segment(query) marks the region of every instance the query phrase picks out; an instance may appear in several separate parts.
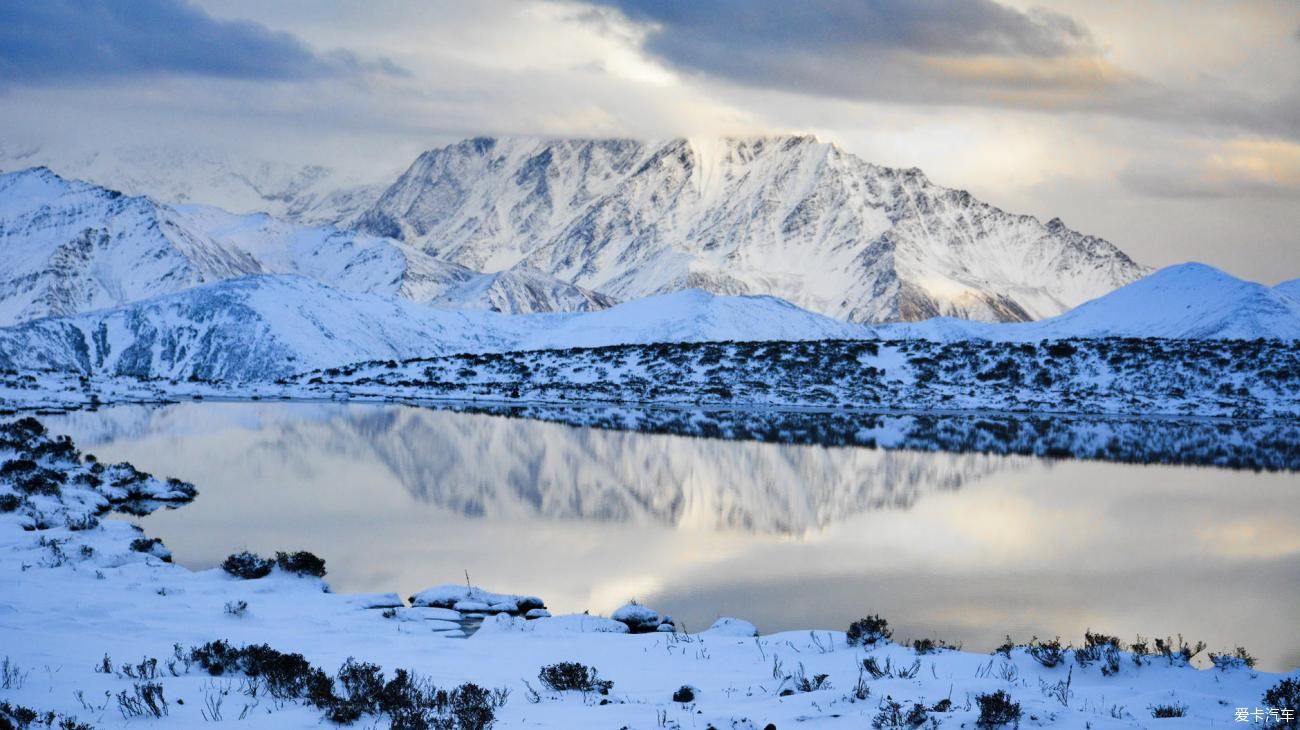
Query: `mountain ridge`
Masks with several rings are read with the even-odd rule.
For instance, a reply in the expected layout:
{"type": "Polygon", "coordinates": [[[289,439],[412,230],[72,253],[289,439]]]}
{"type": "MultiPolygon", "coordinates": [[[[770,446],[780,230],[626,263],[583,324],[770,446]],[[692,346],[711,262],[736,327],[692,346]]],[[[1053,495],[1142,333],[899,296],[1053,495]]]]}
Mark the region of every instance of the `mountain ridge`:
{"type": "Polygon", "coordinates": [[[1014,215],[977,201],[968,192],[935,186],[918,170],[876,166],[808,135],[720,139],[710,145],[686,137],[653,144],[625,139],[474,138],[423,153],[356,223],[358,230],[401,239],[463,265],[490,270],[524,261],[537,269],[623,300],[685,288],[701,288],[721,294],[770,293],[810,310],[856,322],[915,320],[943,314],[989,321],[1018,321],[1048,317],[1135,279],[1148,271],[1104,240],[1072,231],[1057,218],[1045,224],[1030,216],[1014,215]]]}
{"type": "Polygon", "coordinates": [[[300,274],[348,291],[372,293],[440,307],[518,312],[600,309],[614,302],[609,298],[531,270],[486,274],[440,260],[407,245],[330,226],[310,227],[284,222],[265,214],[234,214],[205,205],[167,205],[147,196],[131,196],[87,182],[66,179],[44,166],[0,175],[0,247],[10,258],[0,277],[0,324],[95,311],[230,278],[263,273],[300,274]]]}

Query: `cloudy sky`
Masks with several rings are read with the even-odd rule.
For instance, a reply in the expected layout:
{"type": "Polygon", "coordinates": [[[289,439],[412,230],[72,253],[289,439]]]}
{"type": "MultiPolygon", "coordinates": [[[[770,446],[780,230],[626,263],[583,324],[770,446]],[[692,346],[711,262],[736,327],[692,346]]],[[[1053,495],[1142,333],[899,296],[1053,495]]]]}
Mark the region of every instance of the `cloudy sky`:
{"type": "Polygon", "coordinates": [[[1157,266],[1195,258],[1267,283],[1300,276],[1300,1],[1223,2],[1216,0],[964,0],[712,0],[374,0],[348,3],[325,0],[122,0],[0,0],[0,144],[63,147],[178,145],[330,165],[380,180],[405,166],[420,150],[472,135],[668,137],[809,131],[877,163],[921,168],[937,183],[964,189],[1007,210],[1063,219],[1078,230],[1107,237],[1141,261],[1157,266]]]}

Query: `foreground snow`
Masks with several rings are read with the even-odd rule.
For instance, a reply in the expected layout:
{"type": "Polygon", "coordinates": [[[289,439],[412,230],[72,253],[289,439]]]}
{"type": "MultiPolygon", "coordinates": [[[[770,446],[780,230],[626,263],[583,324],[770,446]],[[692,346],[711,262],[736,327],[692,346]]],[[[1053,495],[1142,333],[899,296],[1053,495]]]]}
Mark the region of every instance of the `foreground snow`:
{"type": "MultiPolygon", "coordinates": [[[[1022,725],[1073,728],[1200,727],[1232,723],[1236,708],[1262,707],[1262,694],[1282,677],[1245,668],[1198,669],[1156,656],[1138,665],[1128,652],[1118,656],[1118,672],[1103,673],[1104,661],[1081,664],[1076,652],[1067,651],[1059,665],[1047,668],[1021,647],[1000,656],[884,643],[852,648],[841,631],[801,631],[753,637],[753,627],[733,618],[697,635],[663,631],[630,635],[625,624],[595,616],[522,617],[541,599],[443,585],[417,595],[416,606],[394,608],[393,595],[333,595],[324,580],[275,571],[257,580],[239,580],[218,569],[196,573],[164,561],[159,546],[131,545],[144,537],[125,521],[88,519],[106,506],[131,502],[138,511],[160,506],[159,500],[182,502],[191,494],[183,483],[162,481],[123,467],[97,467],[28,423],[19,428],[6,427],[0,440],[0,460],[32,459],[38,468],[65,475],[59,496],[28,492],[17,509],[0,515],[0,657],[9,662],[0,700],[72,715],[100,727],[196,727],[217,710],[225,720],[241,719],[253,728],[321,727],[321,712],[299,701],[270,698],[241,676],[213,677],[175,658],[175,651],[222,638],[237,646],[264,642],[281,651],[303,653],[312,664],[332,671],[350,657],[379,664],[389,674],[406,667],[447,688],[467,682],[511,691],[497,718],[499,726],[583,728],[649,727],[784,728],[808,721],[827,727],[861,728],[872,722],[887,697],[909,709],[916,703],[947,710],[926,712],[941,726],[970,727],[977,718],[976,695],[1005,690],[1023,709],[1022,725]],[[142,682],[124,669],[154,657],[168,710],[160,719],[125,719],[116,697],[142,682]],[[547,691],[537,679],[541,667],[570,660],[593,666],[613,685],[608,694],[547,691]],[[1156,722],[1150,716],[1154,706],[1185,707],[1186,717],[1156,722]],[[482,627],[463,640],[469,618],[482,619],[482,627]],[[692,687],[690,701],[673,701],[682,686],[692,687]]],[[[0,495],[19,495],[18,483],[33,467],[10,468],[0,478],[0,495]]],[[[386,718],[370,716],[357,727],[387,727],[386,718]]],[[[650,609],[624,610],[639,617],[650,609]]]]}

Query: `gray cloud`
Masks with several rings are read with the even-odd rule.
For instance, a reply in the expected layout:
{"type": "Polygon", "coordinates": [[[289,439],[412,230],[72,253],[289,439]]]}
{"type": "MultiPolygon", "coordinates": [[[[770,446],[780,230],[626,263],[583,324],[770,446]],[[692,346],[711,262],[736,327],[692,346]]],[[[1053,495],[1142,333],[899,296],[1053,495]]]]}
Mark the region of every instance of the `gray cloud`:
{"type": "Polygon", "coordinates": [[[1091,43],[1088,32],[1073,20],[1060,14],[1040,10],[1023,13],[989,0],[954,3],[927,0],[811,0],[807,2],[735,0],[701,3],[690,0],[599,0],[634,19],[654,21],[666,29],[653,40],[653,47],[668,57],[691,66],[704,61],[711,68],[718,59],[711,52],[720,46],[747,55],[753,52],[783,54],[815,51],[831,56],[869,48],[892,48],[926,53],[1054,56],[1072,53],[1091,43]]]}
{"type": "Polygon", "coordinates": [[[687,0],[590,0],[619,10],[633,20],[655,24],[657,30],[648,37],[646,49],[674,66],[759,87],[849,98],[887,98],[906,101],[940,100],[977,102],[993,93],[1035,91],[1059,98],[1061,89],[1106,87],[1119,81],[1103,63],[1077,64],[1076,60],[1093,56],[1097,49],[1087,28],[1065,15],[1043,10],[1023,12],[986,0],[955,4],[928,0],[812,0],[800,3],[783,0],[722,0],[703,4],[687,0]]]}
{"type": "Polygon", "coordinates": [[[50,84],[165,74],[191,75],[241,79],[304,79],[373,71],[394,76],[402,71],[388,61],[365,62],[345,50],[319,54],[289,33],[274,31],[255,22],[218,20],[182,0],[134,0],[125,3],[106,0],[43,0],[39,2],[0,2],[0,83],[50,84]]]}

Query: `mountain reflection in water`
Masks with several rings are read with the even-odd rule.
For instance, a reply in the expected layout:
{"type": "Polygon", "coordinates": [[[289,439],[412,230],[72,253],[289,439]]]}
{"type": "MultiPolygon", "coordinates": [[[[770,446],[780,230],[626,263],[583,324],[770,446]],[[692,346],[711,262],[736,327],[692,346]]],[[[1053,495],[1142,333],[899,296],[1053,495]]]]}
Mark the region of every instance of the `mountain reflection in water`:
{"type": "Polygon", "coordinates": [[[1300,487],[1294,469],[1295,425],[1198,421],[1078,420],[798,414],[779,422],[775,414],[552,408],[548,413],[510,412],[552,421],[391,405],[208,403],[120,408],[43,418],[53,430],[70,433],[84,451],[196,482],[201,494],[193,504],[138,520],[192,568],[212,567],[233,550],[308,549],[326,558],[335,590],[413,590],[470,576],[486,588],[540,594],[557,610],[605,612],[634,596],[698,629],[721,613],[752,618],[765,630],[842,627],[865,612],[886,614],[902,639],[934,635],[978,650],[1035,635],[1078,639],[1088,628],[1124,636],[1182,633],[1220,650],[1243,644],[1272,669],[1300,666],[1300,638],[1294,630],[1294,605],[1300,605],[1300,487]],[[1090,460],[1110,454],[1127,463],[1058,458],[1065,440],[1090,460]],[[1158,462],[1237,464],[1264,470],[1170,466],[1158,462]],[[918,449],[862,448],[867,443],[918,449]]]}

